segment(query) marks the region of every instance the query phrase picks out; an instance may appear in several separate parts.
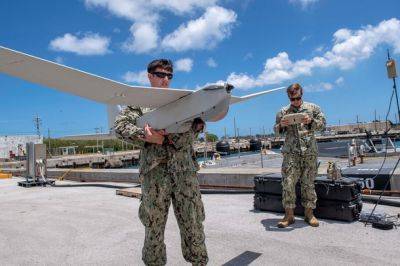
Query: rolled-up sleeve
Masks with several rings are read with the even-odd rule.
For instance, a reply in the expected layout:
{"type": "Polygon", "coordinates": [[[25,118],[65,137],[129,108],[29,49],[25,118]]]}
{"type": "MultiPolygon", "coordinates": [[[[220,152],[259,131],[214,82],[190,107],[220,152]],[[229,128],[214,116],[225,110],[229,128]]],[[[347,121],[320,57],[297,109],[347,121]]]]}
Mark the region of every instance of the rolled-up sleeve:
{"type": "Polygon", "coordinates": [[[275,135],[279,135],[284,133],[286,130],[286,129],[281,127],[280,124],[281,120],[283,116],[282,110],[280,110],[276,115],[276,120],[274,128],[275,135]]]}
{"type": "Polygon", "coordinates": [[[122,110],[117,117],[115,124],[115,132],[117,137],[129,143],[144,144],[144,141],[140,140],[139,137],[144,137],[144,132],[143,128],[136,126],[136,119],[143,115],[143,113],[140,107],[128,106],[122,110]]]}
{"type": "Polygon", "coordinates": [[[315,105],[315,109],[313,111],[313,115],[312,120],[313,118],[311,125],[311,129],[315,131],[321,131],[325,130],[326,125],[326,121],[325,116],[321,110],[320,107],[316,106],[315,105]]]}

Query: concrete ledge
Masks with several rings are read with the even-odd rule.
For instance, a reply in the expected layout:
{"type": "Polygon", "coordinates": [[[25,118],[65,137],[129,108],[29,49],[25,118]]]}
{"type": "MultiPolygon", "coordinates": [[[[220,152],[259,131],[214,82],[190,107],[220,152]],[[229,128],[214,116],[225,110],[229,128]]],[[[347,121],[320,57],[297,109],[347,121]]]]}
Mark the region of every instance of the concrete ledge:
{"type": "Polygon", "coordinates": [[[47,173],[49,178],[53,178],[58,179],[64,175],[64,179],[68,180],[84,182],[116,182],[135,183],[139,183],[139,173],[138,169],[48,169],[47,173]]]}
{"type": "MultiPolygon", "coordinates": [[[[64,179],[68,180],[84,182],[116,182],[139,183],[139,173],[138,169],[48,169],[48,178],[58,178],[64,175],[64,179]]],[[[220,169],[203,169],[198,172],[199,183],[202,185],[225,186],[232,186],[253,187],[254,183],[253,179],[255,175],[273,173],[281,169],[267,168],[229,168],[231,169],[222,168],[220,169]]]]}

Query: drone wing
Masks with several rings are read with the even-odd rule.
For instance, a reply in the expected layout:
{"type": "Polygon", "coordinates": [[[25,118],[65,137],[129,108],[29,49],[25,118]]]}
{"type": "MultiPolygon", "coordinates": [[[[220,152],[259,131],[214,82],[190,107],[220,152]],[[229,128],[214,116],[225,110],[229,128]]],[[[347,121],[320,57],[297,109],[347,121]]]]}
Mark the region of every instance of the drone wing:
{"type": "Polygon", "coordinates": [[[246,101],[253,98],[266,94],[276,91],[284,89],[286,87],[279,87],[274,89],[263,91],[252,94],[247,95],[239,97],[240,96],[231,96],[230,103],[231,104],[233,104],[246,101]]]}
{"type": "Polygon", "coordinates": [[[157,108],[192,93],[190,90],[184,90],[136,86],[132,86],[95,75],[56,63],[36,57],[16,51],[0,46],[0,72],[51,88],[79,96],[102,103],[113,105],[131,105],[144,107],[157,108]]]}

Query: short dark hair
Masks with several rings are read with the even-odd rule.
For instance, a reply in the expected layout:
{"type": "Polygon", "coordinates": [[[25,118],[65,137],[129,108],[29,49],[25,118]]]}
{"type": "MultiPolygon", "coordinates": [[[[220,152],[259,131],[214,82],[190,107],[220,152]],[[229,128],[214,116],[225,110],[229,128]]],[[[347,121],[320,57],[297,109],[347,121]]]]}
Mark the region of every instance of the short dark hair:
{"type": "Polygon", "coordinates": [[[300,92],[300,95],[303,95],[303,90],[302,86],[298,83],[294,83],[287,87],[287,90],[286,90],[289,97],[299,94],[297,93],[300,92]]]}
{"type": "Polygon", "coordinates": [[[148,73],[152,73],[158,68],[162,68],[168,71],[173,72],[173,64],[171,60],[167,59],[157,59],[152,61],[148,64],[147,71],[148,73]]]}

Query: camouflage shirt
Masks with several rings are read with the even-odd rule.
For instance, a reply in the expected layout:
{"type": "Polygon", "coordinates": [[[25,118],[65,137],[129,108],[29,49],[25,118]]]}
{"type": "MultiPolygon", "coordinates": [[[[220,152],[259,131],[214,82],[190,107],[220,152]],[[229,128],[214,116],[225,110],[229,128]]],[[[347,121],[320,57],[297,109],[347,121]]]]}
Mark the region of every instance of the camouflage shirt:
{"type": "Polygon", "coordinates": [[[171,173],[194,171],[198,171],[198,165],[195,159],[195,155],[193,146],[194,140],[196,136],[195,132],[191,129],[187,132],[178,134],[170,134],[166,136],[163,144],[161,145],[149,143],[138,139],[139,136],[144,137],[144,129],[136,126],[136,119],[151,110],[148,108],[144,108],[128,106],[121,111],[115,122],[115,133],[119,138],[131,143],[134,141],[139,142],[141,149],[139,162],[140,166],[140,174],[143,175],[147,173],[159,164],[166,164],[171,173]]]}
{"type": "Polygon", "coordinates": [[[320,107],[312,103],[303,102],[299,108],[294,107],[290,105],[284,107],[276,114],[275,134],[286,134],[284,145],[282,149],[282,154],[314,155],[318,154],[317,146],[315,136],[315,131],[321,131],[325,129],[326,123],[325,117],[320,108],[320,107]],[[306,113],[312,118],[312,122],[308,125],[302,124],[291,125],[282,128],[280,125],[280,122],[283,116],[288,114],[292,114],[295,113],[306,113]]]}

